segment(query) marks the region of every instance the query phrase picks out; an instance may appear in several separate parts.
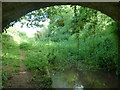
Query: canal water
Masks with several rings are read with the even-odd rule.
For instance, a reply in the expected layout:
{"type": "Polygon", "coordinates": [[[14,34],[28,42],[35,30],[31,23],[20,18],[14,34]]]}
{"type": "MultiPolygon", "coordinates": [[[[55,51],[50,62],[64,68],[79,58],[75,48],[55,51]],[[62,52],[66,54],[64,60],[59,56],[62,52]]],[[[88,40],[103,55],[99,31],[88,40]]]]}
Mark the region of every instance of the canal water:
{"type": "Polygon", "coordinates": [[[118,82],[119,81],[117,76],[109,72],[101,71],[97,71],[83,70],[69,69],[71,70],[66,70],[59,72],[53,72],[51,76],[52,78],[53,84],[52,82],[52,87],[55,88],[73,88],[73,90],[83,90],[85,88],[117,88],[119,87],[118,82]]]}

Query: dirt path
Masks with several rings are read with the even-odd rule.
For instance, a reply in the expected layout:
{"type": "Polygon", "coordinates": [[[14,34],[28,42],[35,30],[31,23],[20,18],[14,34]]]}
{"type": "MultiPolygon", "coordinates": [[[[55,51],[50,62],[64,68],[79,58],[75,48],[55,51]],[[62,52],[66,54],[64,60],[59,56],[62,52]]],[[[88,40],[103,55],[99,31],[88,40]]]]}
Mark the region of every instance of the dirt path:
{"type": "Polygon", "coordinates": [[[19,50],[21,54],[20,59],[21,60],[20,67],[20,72],[17,73],[13,76],[14,77],[9,80],[8,81],[7,86],[5,87],[10,88],[32,88],[33,87],[31,83],[30,83],[32,79],[32,76],[30,72],[26,71],[26,67],[23,61],[25,57],[25,52],[21,50],[19,50]]]}

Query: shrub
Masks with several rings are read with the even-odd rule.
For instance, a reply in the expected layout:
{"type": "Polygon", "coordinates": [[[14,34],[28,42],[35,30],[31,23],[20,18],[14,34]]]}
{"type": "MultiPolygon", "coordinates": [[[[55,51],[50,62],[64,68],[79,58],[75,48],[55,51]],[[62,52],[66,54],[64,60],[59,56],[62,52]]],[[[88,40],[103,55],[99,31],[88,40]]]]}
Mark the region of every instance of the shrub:
{"type": "Polygon", "coordinates": [[[21,48],[19,49],[28,50],[30,48],[30,44],[25,42],[24,42],[22,43],[21,43],[19,47],[21,48]]]}

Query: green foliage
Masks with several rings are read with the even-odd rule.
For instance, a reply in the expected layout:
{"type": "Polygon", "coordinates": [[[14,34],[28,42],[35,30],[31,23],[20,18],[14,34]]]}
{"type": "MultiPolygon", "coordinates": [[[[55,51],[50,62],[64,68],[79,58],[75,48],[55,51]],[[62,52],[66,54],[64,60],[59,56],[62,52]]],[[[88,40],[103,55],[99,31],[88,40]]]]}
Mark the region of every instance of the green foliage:
{"type": "Polygon", "coordinates": [[[28,69],[35,70],[37,69],[41,71],[42,72],[46,71],[45,70],[45,66],[48,66],[49,65],[47,61],[46,52],[41,50],[41,49],[45,47],[43,46],[42,48],[41,44],[40,46],[34,46],[31,48],[30,49],[28,52],[27,56],[25,60],[25,64],[26,64],[28,69]]]}
{"type": "Polygon", "coordinates": [[[5,80],[6,82],[7,78],[6,75],[7,77],[7,72],[5,71],[2,72],[2,76],[3,84],[5,80]]]}
{"type": "MultiPolygon", "coordinates": [[[[92,9],[86,8],[79,6],[72,6],[68,5],[66,6],[63,5],[59,6],[49,7],[47,8],[34,11],[21,18],[22,21],[24,19],[30,21],[28,25],[29,27],[31,23],[37,22],[34,25],[38,26],[41,16],[44,16],[41,18],[45,19],[46,17],[50,19],[50,22],[46,31],[45,30],[46,34],[41,34],[43,33],[38,31],[35,35],[35,38],[31,39],[27,39],[28,42],[24,42],[19,45],[19,48],[25,51],[26,51],[26,57],[24,61],[26,66],[28,67],[26,68],[30,70],[37,71],[36,70],[43,75],[43,81],[45,88],[46,88],[50,87],[51,83],[51,78],[46,74],[48,73],[47,68],[49,71],[54,70],[63,70],[63,68],[66,68],[75,67],[79,69],[87,69],[96,70],[100,69],[110,71],[112,71],[118,75],[120,74],[120,67],[118,64],[118,39],[117,32],[118,28],[115,21],[114,21],[109,17],[105,15],[98,11],[92,9]],[[31,18],[33,18],[32,21],[31,20],[30,22],[31,18]]],[[[11,36],[3,34],[3,49],[4,47],[3,56],[3,65],[13,65],[15,68],[19,66],[19,63],[17,59],[15,56],[18,57],[18,46],[13,40],[11,36]]],[[[7,80],[6,77],[6,72],[4,69],[3,76],[3,80],[7,80]]],[[[24,39],[26,38],[25,34],[21,33],[20,36],[24,39]]],[[[38,74],[34,74],[33,77],[35,78],[40,75],[38,74]]]]}
{"type": "Polygon", "coordinates": [[[27,50],[30,48],[30,44],[25,42],[23,42],[19,45],[20,49],[27,50]]]}
{"type": "Polygon", "coordinates": [[[20,54],[18,50],[19,50],[18,44],[13,40],[13,37],[8,34],[3,33],[2,36],[2,68],[3,66],[2,71],[2,75],[3,85],[7,79],[8,81],[8,78],[12,77],[14,73],[19,71],[19,67],[20,61],[19,59],[18,61],[20,54]]]}
{"type": "MultiPolygon", "coordinates": [[[[44,72],[45,65],[51,66],[52,65],[57,68],[60,69],[65,66],[68,67],[69,65],[73,65],[79,68],[83,65],[83,68],[92,69],[102,69],[110,71],[114,71],[117,73],[119,72],[118,59],[118,38],[116,34],[118,28],[116,25],[115,21],[114,21],[109,17],[96,10],[79,6],[71,5],[60,5],[62,6],[57,6],[49,7],[32,12],[27,15],[26,15],[24,19],[31,18],[32,16],[36,16],[34,18],[37,18],[37,22],[38,20],[40,15],[46,16],[48,17],[45,17],[50,19],[50,23],[48,26],[48,30],[45,32],[47,33],[43,38],[41,32],[36,32],[36,37],[40,39],[36,39],[37,44],[32,46],[31,48],[32,52],[30,51],[28,55],[29,57],[30,58],[26,58],[26,63],[29,69],[36,69],[36,68],[42,71],[41,68],[42,68],[44,72]]],[[[36,21],[36,19],[31,20],[36,21]]],[[[45,18],[44,16],[43,19],[45,18]]]]}
{"type": "Polygon", "coordinates": [[[43,82],[43,87],[41,88],[52,88],[52,82],[51,77],[47,76],[49,75],[45,75],[41,78],[43,78],[41,82],[42,84],[43,82]]]}

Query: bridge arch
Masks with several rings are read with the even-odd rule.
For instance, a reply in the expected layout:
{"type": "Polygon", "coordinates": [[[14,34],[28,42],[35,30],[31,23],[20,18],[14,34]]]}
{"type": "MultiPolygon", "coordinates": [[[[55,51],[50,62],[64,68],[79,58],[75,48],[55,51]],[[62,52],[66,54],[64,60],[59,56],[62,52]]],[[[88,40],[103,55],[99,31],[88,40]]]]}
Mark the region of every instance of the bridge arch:
{"type": "Polygon", "coordinates": [[[38,9],[52,6],[57,5],[78,5],[94,9],[100,11],[105,14],[109,16],[113,19],[118,22],[120,22],[119,12],[120,10],[120,3],[116,2],[3,2],[2,5],[2,28],[3,28],[10,24],[10,22],[16,21],[18,19],[28,13],[34,10],[38,10],[38,9]]]}

